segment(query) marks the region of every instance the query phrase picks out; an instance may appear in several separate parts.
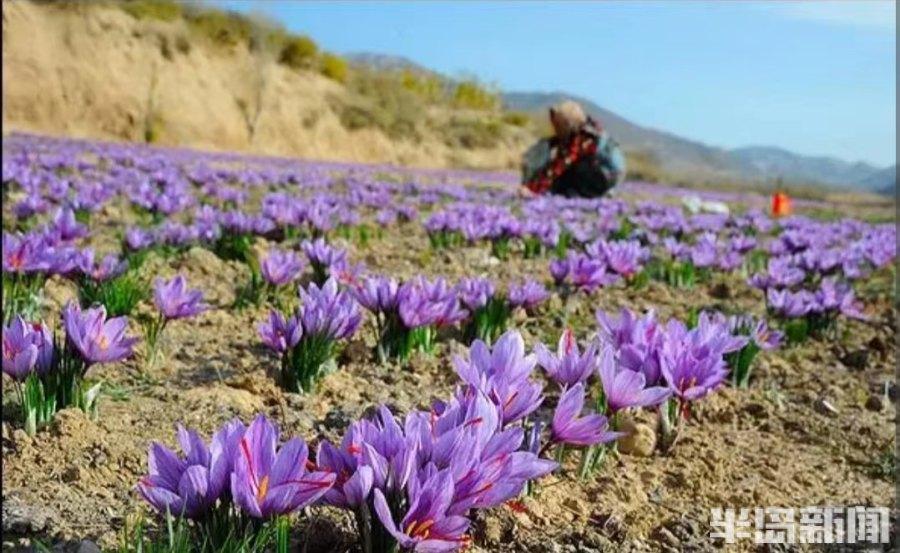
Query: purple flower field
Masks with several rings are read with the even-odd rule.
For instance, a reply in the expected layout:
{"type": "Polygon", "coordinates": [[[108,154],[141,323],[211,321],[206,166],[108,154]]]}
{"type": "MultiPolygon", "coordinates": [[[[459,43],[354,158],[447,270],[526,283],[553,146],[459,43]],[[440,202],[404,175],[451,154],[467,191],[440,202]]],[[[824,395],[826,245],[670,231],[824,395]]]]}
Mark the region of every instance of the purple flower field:
{"type": "Polygon", "coordinates": [[[3,140],[3,548],[38,544],[73,548],[83,539],[117,551],[435,551],[671,551],[712,549],[709,509],[729,507],[892,504],[894,487],[895,223],[871,223],[857,207],[852,218],[816,218],[834,206],[822,201],[796,201],[796,215],[775,220],[767,214],[768,197],[752,192],[700,192],[647,183],[626,183],[604,200],[521,199],[514,174],[313,162],[18,135],[3,140]],[[691,213],[681,203],[689,195],[727,203],[731,214],[691,213]]]}

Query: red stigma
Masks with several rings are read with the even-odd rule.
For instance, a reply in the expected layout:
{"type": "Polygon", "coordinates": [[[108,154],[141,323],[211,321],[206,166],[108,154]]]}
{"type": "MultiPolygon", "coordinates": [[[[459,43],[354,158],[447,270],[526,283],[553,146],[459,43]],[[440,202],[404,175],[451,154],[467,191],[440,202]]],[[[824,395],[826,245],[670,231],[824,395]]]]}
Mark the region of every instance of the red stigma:
{"type": "Polygon", "coordinates": [[[483,418],[482,417],[478,417],[467,421],[464,425],[464,427],[468,427],[470,426],[477,425],[483,422],[483,418]]]}
{"type": "Polygon", "coordinates": [[[527,508],[522,501],[518,500],[511,500],[506,503],[506,505],[511,511],[522,514],[529,512],[527,508]]]}

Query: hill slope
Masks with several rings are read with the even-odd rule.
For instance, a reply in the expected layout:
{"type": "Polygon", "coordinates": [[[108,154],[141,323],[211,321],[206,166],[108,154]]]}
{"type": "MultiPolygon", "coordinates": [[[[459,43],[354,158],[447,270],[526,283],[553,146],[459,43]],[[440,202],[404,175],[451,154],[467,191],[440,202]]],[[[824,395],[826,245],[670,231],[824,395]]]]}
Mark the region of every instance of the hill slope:
{"type": "Polygon", "coordinates": [[[399,133],[391,133],[388,108],[315,70],[287,65],[275,54],[253,47],[247,36],[224,44],[201,34],[183,17],[164,19],[134,16],[112,3],[19,1],[2,3],[3,123],[6,133],[15,130],[89,138],[151,142],[166,145],[252,152],[320,159],[403,164],[426,167],[514,168],[533,135],[527,130],[500,122],[484,130],[485,114],[439,106],[417,107],[396,101],[388,107],[411,117],[399,133]],[[452,124],[453,142],[444,131],[452,124]]]}

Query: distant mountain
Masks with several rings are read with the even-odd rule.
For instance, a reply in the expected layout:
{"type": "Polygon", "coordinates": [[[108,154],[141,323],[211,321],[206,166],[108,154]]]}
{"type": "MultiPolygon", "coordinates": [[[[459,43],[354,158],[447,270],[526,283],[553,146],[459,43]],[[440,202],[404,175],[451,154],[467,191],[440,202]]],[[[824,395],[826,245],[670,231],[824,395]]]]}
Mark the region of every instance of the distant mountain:
{"type": "Polygon", "coordinates": [[[852,163],[830,157],[819,157],[799,155],[780,148],[760,146],[738,148],[729,150],[708,145],[666,132],[635,124],[587,99],[559,92],[509,92],[503,94],[504,104],[510,109],[532,112],[544,110],[565,99],[579,101],[587,112],[595,116],[626,149],[650,152],[662,167],[674,173],[693,173],[710,177],[721,176],[773,182],[778,179],[789,182],[810,183],[838,186],[848,186],[859,190],[880,191],[890,184],[892,191],[896,176],[896,167],[884,169],[860,162],[852,163]]]}
{"type": "MultiPolygon", "coordinates": [[[[757,146],[728,149],[717,147],[632,122],[588,99],[558,91],[554,92],[502,92],[504,108],[531,113],[545,112],[549,107],[567,99],[578,101],[592,115],[602,123],[627,151],[648,153],[662,169],[673,174],[711,179],[726,178],[771,182],[781,180],[791,183],[816,184],[879,192],[889,189],[892,194],[896,180],[896,166],[886,169],[859,162],[853,163],[830,157],[800,155],[777,147],[757,146]]],[[[451,79],[404,57],[364,52],[347,55],[351,62],[385,70],[410,70],[451,79]]]]}
{"type": "Polygon", "coordinates": [[[877,191],[883,194],[892,195],[896,194],[897,184],[897,166],[895,165],[876,172],[862,182],[864,188],[877,191]]]}
{"type": "Polygon", "coordinates": [[[352,63],[369,67],[380,70],[391,70],[395,71],[408,69],[418,73],[423,73],[437,75],[439,74],[409,59],[402,56],[398,56],[367,52],[356,52],[343,56],[352,63]]]}
{"type": "Polygon", "coordinates": [[[755,146],[734,149],[730,151],[733,158],[740,164],[742,173],[750,175],[754,174],[780,176],[786,179],[801,180],[836,185],[843,185],[874,190],[884,185],[876,179],[872,184],[867,184],[868,179],[875,177],[883,169],[861,162],[852,163],[829,157],[816,157],[799,155],[776,147],[755,146]]]}

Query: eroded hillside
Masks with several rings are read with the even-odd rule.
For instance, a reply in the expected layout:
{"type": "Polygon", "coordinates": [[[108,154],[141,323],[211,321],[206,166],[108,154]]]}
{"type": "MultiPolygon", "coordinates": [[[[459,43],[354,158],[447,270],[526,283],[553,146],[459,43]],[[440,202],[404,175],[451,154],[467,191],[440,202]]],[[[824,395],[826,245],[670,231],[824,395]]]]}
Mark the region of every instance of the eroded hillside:
{"type": "Polygon", "coordinates": [[[17,0],[3,3],[3,121],[6,132],[21,130],[49,134],[152,143],[350,161],[399,163],[413,166],[499,168],[515,167],[520,152],[535,133],[524,126],[505,123],[498,112],[479,112],[447,106],[430,106],[403,114],[411,120],[400,132],[386,132],[374,124],[351,124],[362,100],[346,85],[312,70],[280,64],[277,55],[243,42],[225,45],[199,37],[182,17],[167,20],[136,17],[113,4],[44,3],[17,0]]]}

